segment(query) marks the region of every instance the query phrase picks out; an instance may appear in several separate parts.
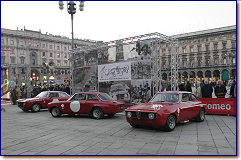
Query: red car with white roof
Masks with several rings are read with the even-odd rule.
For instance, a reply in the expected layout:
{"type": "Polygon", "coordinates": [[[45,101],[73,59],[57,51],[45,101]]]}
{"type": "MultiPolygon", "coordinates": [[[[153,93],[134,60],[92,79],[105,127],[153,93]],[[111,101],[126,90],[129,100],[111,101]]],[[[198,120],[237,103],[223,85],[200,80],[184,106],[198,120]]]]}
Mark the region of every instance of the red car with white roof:
{"type": "Polygon", "coordinates": [[[106,114],[109,116],[114,116],[116,113],[121,112],[124,110],[125,104],[124,102],[116,101],[111,97],[108,94],[100,92],[79,92],[81,93],[76,93],[66,101],[58,102],[53,102],[48,104],[48,109],[50,113],[51,113],[53,117],[59,117],[63,114],[68,114],[72,115],[81,114],[87,114],[91,116],[96,119],[100,119],[101,118],[106,114]]]}
{"type": "Polygon", "coordinates": [[[58,91],[44,91],[40,93],[36,96],[37,97],[31,98],[21,99],[17,100],[18,104],[18,107],[24,111],[32,110],[30,111],[35,112],[41,111],[39,110],[41,109],[45,109],[47,108],[47,104],[51,102],[63,101],[69,99],[70,95],[69,96],[66,92],[58,91]]]}
{"type": "Polygon", "coordinates": [[[136,127],[141,126],[164,127],[168,132],[174,129],[177,123],[189,120],[195,118],[199,122],[204,121],[205,117],[205,109],[204,104],[195,97],[191,92],[179,91],[168,91],[166,92],[162,92],[158,93],[147,103],[136,105],[130,107],[125,110],[126,114],[126,119],[130,124],[131,126],[136,127]]]}

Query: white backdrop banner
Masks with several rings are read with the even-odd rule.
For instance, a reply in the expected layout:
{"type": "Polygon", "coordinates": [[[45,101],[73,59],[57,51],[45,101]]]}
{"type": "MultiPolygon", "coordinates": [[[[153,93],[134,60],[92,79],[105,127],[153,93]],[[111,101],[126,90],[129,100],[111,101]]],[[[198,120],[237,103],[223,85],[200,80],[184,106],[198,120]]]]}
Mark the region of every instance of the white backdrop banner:
{"type": "Polygon", "coordinates": [[[117,63],[101,65],[98,65],[98,82],[116,81],[131,80],[131,62],[125,62],[121,63],[117,63]]]}

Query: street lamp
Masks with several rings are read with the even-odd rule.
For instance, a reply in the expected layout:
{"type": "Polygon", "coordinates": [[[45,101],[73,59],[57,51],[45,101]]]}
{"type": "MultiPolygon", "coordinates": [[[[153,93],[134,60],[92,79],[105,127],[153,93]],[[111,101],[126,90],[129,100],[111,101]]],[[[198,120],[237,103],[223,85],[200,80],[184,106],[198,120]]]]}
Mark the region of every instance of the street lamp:
{"type": "MultiPolygon", "coordinates": [[[[74,65],[74,40],[73,25],[73,19],[74,15],[76,12],[76,5],[75,1],[67,1],[67,10],[70,15],[71,15],[71,19],[72,33],[72,41],[71,45],[72,47],[71,56],[70,61],[71,59],[71,65],[72,83],[71,81],[72,87],[72,95],[74,92],[73,93],[74,89],[73,77],[74,65]]],[[[79,10],[82,11],[84,10],[84,1],[78,1],[80,2],[79,6],[79,10]]],[[[63,1],[59,1],[59,7],[62,11],[64,9],[64,5],[63,1]]]]}

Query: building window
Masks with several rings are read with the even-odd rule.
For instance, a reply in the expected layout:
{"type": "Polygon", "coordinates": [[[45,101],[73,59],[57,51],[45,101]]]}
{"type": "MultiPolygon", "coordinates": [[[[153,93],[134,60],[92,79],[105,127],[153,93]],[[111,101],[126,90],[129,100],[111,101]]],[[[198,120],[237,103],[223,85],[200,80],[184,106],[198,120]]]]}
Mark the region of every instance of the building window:
{"type": "Polygon", "coordinates": [[[236,49],[236,41],[232,41],[231,44],[232,42],[232,49],[236,49]]]}
{"type": "Polygon", "coordinates": [[[67,53],[64,53],[64,58],[67,58],[67,53]]]}
{"type": "Polygon", "coordinates": [[[183,59],[183,68],[186,68],[187,66],[187,59],[183,59]]]}
{"type": "Polygon", "coordinates": [[[198,52],[201,52],[201,45],[198,45],[198,52]]]}
{"type": "Polygon", "coordinates": [[[20,41],[19,45],[20,43],[20,46],[22,46],[24,45],[23,41],[20,41]]]}
{"type": "Polygon", "coordinates": [[[53,57],[53,53],[51,51],[50,53],[50,57],[53,57]]]}
{"type": "Polygon", "coordinates": [[[206,66],[209,66],[210,64],[210,59],[208,58],[206,58],[206,66]]]}
{"type": "Polygon", "coordinates": [[[24,68],[21,68],[21,74],[25,74],[25,72],[24,68]]]}
{"type": "Polygon", "coordinates": [[[165,69],[166,69],[166,61],[162,61],[162,68],[165,69]]]}
{"type": "Polygon", "coordinates": [[[42,56],[45,57],[45,55],[46,57],[45,52],[42,52],[42,56]]]}
{"type": "Polygon", "coordinates": [[[227,60],[225,56],[223,59],[223,64],[227,65],[225,64],[227,64],[227,60]]]}
{"type": "Polygon", "coordinates": [[[209,51],[209,44],[206,44],[205,47],[206,47],[206,51],[209,51]]]}
{"type": "Polygon", "coordinates": [[[21,50],[19,51],[20,55],[24,55],[24,50],[21,50]]]}
{"type": "Polygon", "coordinates": [[[37,48],[38,48],[38,44],[36,43],[34,43],[34,47],[37,48]]]}
{"type": "Polygon", "coordinates": [[[226,46],[227,42],[222,42],[223,48],[224,49],[226,49],[226,46]]]}
{"type": "Polygon", "coordinates": [[[68,66],[68,61],[66,59],[64,62],[64,66],[68,66]]]}
{"type": "Polygon", "coordinates": [[[24,57],[20,57],[20,64],[25,64],[25,58],[24,57]]]}
{"type": "Polygon", "coordinates": [[[219,57],[217,56],[215,57],[214,58],[214,64],[216,65],[220,64],[218,63],[219,61],[219,57]]]}
{"type": "Polygon", "coordinates": [[[16,62],[16,57],[10,57],[11,64],[15,64],[16,62]]]}
{"type": "Polygon", "coordinates": [[[14,40],[10,40],[10,45],[14,45],[14,40]]]}
{"type": "Polygon", "coordinates": [[[5,56],[1,56],[1,64],[5,64],[5,56]]]}
{"type": "Polygon", "coordinates": [[[190,67],[194,67],[194,59],[190,59],[190,67]]]}
{"type": "Polygon", "coordinates": [[[49,45],[49,49],[53,49],[53,46],[51,45],[49,45]]]}
{"type": "Polygon", "coordinates": [[[64,51],[67,51],[67,49],[65,45],[64,47],[64,51]]]}
{"type": "Polygon", "coordinates": [[[2,37],[1,42],[1,44],[4,44],[4,39],[2,37]]]}
{"type": "Polygon", "coordinates": [[[184,47],[182,49],[184,54],[185,52],[186,54],[186,47],[184,47]]]}
{"type": "Polygon", "coordinates": [[[42,44],[42,48],[45,48],[46,47],[45,44],[42,44]]]}
{"type": "Polygon", "coordinates": [[[202,57],[198,57],[197,61],[198,59],[198,66],[202,66],[202,57]]]}
{"type": "Polygon", "coordinates": [[[232,63],[235,64],[236,64],[236,58],[234,56],[232,59],[232,63]]]}
{"type": "Polygon", "coordinates": [[[60,48],[61,47],[57,46],[57,50],[60,50],[60,48]]]}
{"type": "Polygon", "coordinates": [[[194,47],[192,46],[190,46],[190,53],[193,53],[194,51],[194,47]]]}
{"type": "Polygon", "coordinates": [[[214,50],[217,50],[218,48],[218,44],[216,43],[212,44],[214,45],[214,50]]]}
{"type": "Polygon", "coordinates": [[[61,66],[61,60],[57,60],[57,66],[61,66]]]}
{"type": "Polygon", "coordinates": [[[60,53],[57,53],[57,58],[60,58],[60,53]]]}

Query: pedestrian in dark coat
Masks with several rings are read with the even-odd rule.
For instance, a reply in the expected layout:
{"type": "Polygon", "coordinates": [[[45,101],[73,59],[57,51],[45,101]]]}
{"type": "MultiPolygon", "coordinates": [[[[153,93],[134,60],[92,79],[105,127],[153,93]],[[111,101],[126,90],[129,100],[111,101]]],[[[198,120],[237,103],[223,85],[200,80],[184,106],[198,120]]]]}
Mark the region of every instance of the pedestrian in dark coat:
{"type": "Polygon", "coordinates": [[[182,83],[178,85],[179,89],[179,91],[187,91],[185,89],[185,85],[182,83]]]}
{"type": "Polygon", "coordinates": [[[208,80],[206,80],[205,79],[204,84],[201,88],[202,98],[212,98],[212,94],[213,90],[212,86],[208,84],[208,80]]]}
{"type": "Polygon", "coordinates": [[[11,94],[10,97],[11,95],[11,100],[13,105],[16,105],[17,95],[16,96],[16,91],[15,87],[11,89],[10,94],[11,94]]]}
{"type": "Polygon", "coordinates": [[[225,98],[226,92],[227,94],[226,88],[222,83],[221,79],[219,82],[218,80],[218,83],[215,88],[215,94],[217,97],[218,98],[225,98]]]}
{"type": "Polygon", "coordinates": [[[185,87],[186,89],[186,91],[191,92],[192,92],[191,83],[188,81],[185,87]]]}
{"type": "Polygon", "coordinates": [[[231,81],[230,95],[230,98],[235,98],[234,94],[235,86],[235,81],[231,81]]]}

